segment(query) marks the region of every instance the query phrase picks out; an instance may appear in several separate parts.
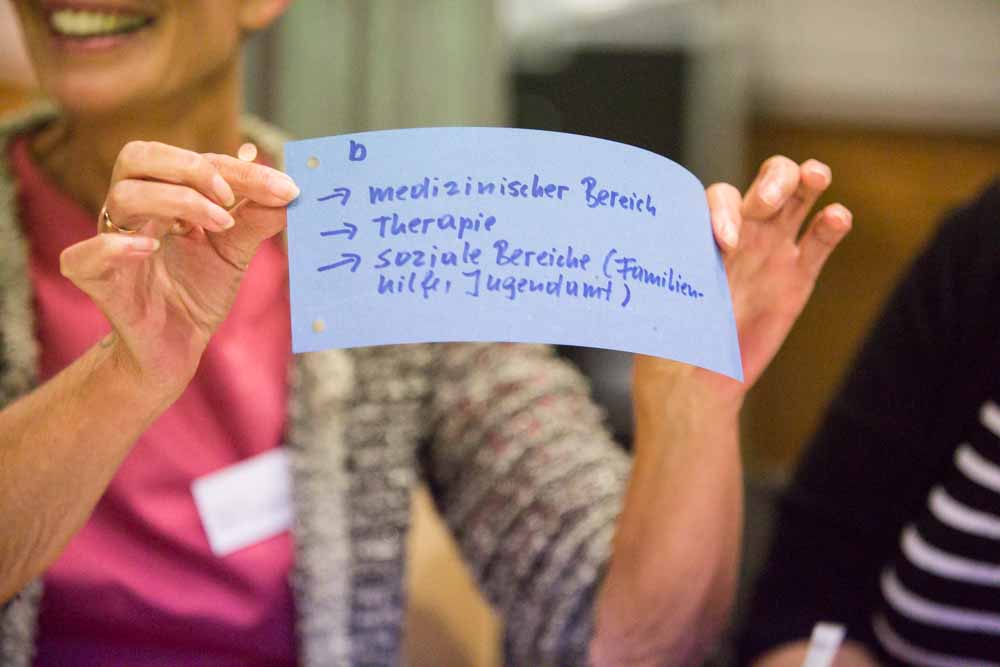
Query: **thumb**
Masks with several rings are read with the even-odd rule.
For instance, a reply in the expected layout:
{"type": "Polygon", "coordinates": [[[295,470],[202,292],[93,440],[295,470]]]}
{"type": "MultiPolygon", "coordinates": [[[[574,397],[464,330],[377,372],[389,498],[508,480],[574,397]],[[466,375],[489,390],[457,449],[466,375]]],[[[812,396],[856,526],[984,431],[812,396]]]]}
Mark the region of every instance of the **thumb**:
{"type": "Polygon", "coordinates": [[[738,247],[742,221],[740,212],[741,196],[738,190],[734,186],[724,183],[715,183],[705,190],[710,212],[711,222],[715,238],[723,254],[731,253],[738,247]]]}
{"type": "Polygon", "coordinates": [[[287,220],[286,208],[264,206],[247,200],[232,210],[236,224],[227,231],[207,234],[216,250],[224,260],[241,270],[246,270],[261,243],[281,232],[286,228],[287,220]]]}
{"type": "Polygon", "coordinates": [[[61,274],[94,299],[97,295],[98,287],[113,282],[119,277],[120,269],[146,259],[160,247],[159,240],[140,234],[136,235],[108,234],[97,235],[68,247],[60,254],[60,268],[61,274]]]}

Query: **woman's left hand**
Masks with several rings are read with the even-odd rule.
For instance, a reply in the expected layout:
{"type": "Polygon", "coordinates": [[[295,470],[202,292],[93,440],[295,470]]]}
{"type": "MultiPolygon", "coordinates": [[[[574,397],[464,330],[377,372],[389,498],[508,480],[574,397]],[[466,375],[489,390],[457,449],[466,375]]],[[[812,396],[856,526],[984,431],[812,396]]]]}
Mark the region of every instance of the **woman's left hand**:
{"type": "Polygon", "coordinates": [[[743,196],[730,184],[713,184],[706,191],[714,235],[722,252],[729,282],[743,363],[744,382],[740,383],[715,373],[652,357],[637,356],[635,374],[636,398],[640,400],[666,375],[674,378],[679,373],[697,376],[713,396],[739,406],[746,392],[756,381],[773,358],[811,295],[816,279],[830,254],[851,229],[851,212],[840,204],[832,204],[817,212],[800,235],[801,230],[813,206],[832,181],[831,170],[825,164],[811,159],[800,165],[785,157],[775,155],[763,163],[754,182],[743,196]]]}

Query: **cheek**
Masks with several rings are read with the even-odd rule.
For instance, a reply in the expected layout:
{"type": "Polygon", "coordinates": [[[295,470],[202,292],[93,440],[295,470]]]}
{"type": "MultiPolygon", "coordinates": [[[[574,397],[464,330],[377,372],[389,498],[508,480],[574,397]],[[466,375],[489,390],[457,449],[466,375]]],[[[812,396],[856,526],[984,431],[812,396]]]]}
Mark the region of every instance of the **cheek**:
{"type": "Polygon", "coordinates": [[[163,66],[164,72],[164,84],[170,88],[183,88],[190,85],[195,85],[212,78],[219,72],[231,66],[239,57],[241,41],[239,32],[235,27],[224,24],[215,30],[209,29],[210,24],[202,24],[198,27],[184,27],[179,33],[180,39],[175,40],[163,66]]]}
{"type": "Polygon", "coordinates": [[[182,48],[184,55],[209,58],[216,62],[226,58],[228,54],[235,55],[241,41],[241,30],[238,9],[242,3],[237,0],[184,0],[177,3],[179,7],[176,14],[178,20],[176,45],[182,48]]]}

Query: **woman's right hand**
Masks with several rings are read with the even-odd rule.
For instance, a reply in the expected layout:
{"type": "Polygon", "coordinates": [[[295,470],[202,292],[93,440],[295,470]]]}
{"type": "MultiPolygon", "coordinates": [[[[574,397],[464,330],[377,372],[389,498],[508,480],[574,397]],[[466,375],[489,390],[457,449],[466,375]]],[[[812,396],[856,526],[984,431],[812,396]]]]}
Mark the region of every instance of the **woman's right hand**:
{"type": "Polygon", "coordinates": [[[249,263],[261,243],[283,230],[286,224],[286,207],[299,193],[290,177],[272,168],[226,155],[200,154],[160,143],[131,142],[124,147],[117,158],[105,205],[112,227],[135,233],[106,232],[67,248],[61,255],[61,272],[85,292],[106,315],[114,329],[107,343],[117,345],[121,361],[144,382],[172,394],[179,394],[191,379],[210,338],[229,313],[249,263]],[[247,199],[233,208],[239,198],[247,199]]]}

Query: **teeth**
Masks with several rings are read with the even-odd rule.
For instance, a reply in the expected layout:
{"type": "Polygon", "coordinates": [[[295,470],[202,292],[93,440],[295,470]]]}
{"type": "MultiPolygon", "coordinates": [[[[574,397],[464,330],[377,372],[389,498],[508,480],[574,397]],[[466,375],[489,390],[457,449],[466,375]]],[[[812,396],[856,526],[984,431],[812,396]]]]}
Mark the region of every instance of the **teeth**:
{"type": "Polygon", "coordinates": [[[144,25],[148,19],[139,15],[114,13],[90,10],[64,9],[59,9],[52,12],[50,16],[50,22],[53,29],[60,34],[72,37],[90,37],[107,35],[130,31],[144,25]]]}

